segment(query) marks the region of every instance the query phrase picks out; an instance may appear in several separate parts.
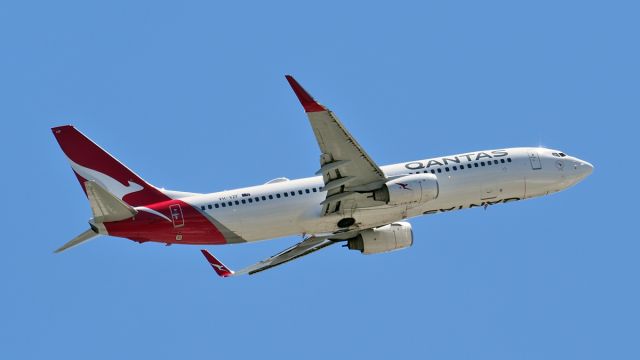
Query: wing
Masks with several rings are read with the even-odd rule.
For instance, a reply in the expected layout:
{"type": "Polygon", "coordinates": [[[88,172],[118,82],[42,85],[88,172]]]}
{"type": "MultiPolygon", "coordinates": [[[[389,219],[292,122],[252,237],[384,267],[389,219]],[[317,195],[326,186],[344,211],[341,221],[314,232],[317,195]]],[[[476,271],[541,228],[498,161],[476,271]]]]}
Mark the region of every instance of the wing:
{"type": "Polygon", "coordinates": [[[317,174],[322,174],[325,184],[324,189],[327,193],[326,199],[322,202],[324,215],[329,214],[350,208],[380,205],[359,192],[371,191],[380,187],[386,182],[386,177],[380,168],[371,158],[348,131],[334,113],[319,103],[291,76],[287,74],[286,78],[302,105],[309,119],[321,151],[320,162],[321,167],[317,174]]]}
{"type": "Polygon", "coordinates": [[[247,274],[251,275],[291,261],[319,250],[331,245],[339,241],[348,239],[357,235],[358,231],[351,231],[338,234],[334,234],[323,236],[312,236],[277,254],[255,264],[238,271],[231,270],[206,250],[201,251],[209,263],[219,276],[223,277],[227,277],[247,274]]]}

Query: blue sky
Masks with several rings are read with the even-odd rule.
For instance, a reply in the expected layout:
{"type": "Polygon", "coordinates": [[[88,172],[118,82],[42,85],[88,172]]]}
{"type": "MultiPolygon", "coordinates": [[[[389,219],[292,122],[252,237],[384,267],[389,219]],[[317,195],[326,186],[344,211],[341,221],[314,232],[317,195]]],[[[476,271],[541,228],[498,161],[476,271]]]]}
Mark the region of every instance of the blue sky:
{"type": "MultiPolygon", "coordinates": [[[[317,3],[184,1],[174,4],[159,2],[25,2],[0,2],[0,111],[4,168],[0,183],[5,193],[5,215],[0,281],[0,358],[241,358],[275,356],[286,358],[357,358],[422,357],[445,359],[639,359],[640,247],[637,234],[637,146],[640,90],[637,3],[629,1],[502,1],[317,3]],[[331,107],[376,161],[385,164],[488,148],[539,145],[557,148],[595,164],[593,176],[566,192],[528,201],[412,219],[416,240],[413,248],[385,255],[363,256],[336,246],[257,276],[218,279],[195,247],[136,243],[119,238],[102,238],[56,256],[51,251],[85,229],[91,210],[48,128],[71,122],[153,184],[171,189],[206,192],[262,183],[279,176],[304,177],[317,171],[319,151],[305,116],[282,75],[291,73],[321,102],[331,107]]],[[[299,239],[289,238],[247,245],[209,248],[230,266],[241,267],[278,252],[299,239]]]]}

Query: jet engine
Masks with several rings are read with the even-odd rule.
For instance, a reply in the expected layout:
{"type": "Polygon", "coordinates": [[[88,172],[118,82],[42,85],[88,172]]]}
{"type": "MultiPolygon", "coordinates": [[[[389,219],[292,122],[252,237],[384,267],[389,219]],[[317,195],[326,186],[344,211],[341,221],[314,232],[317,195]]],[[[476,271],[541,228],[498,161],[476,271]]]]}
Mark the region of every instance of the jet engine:
{"type": "Polygon", "coordinates": [[[382,188],[378,189],[373,192],[374,200],[386,202],[386,204],[397,205],[412,203],[423,203],[437,198],[439,192],[439,188],[437,178],[434,174],[411,174],[388,181],[382,188]]]}
{"type": "Polygon", "coordinates": [[[413,234],[411,224],[404,222],[398,222],[376,228],[364,230],[354,238],[349,240],[347,246],[351,250],[358,250],[365,255],[387,252],[402,249],[409,247],[413,244],[413,234]]]}

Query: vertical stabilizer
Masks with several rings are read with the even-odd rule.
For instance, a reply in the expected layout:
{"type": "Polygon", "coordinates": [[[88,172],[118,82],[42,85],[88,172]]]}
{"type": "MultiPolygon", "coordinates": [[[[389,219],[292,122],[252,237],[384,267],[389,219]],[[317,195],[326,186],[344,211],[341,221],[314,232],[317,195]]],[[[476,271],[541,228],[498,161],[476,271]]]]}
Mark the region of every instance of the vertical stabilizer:
{"type": "Polygon", "coordinates": [[[52,132],[69,161],[71,166],[86,194],[88,193],[84,183],[88,181],[93,181],[101,186],[105,190],[127,204],[135,207],[171,199],[141,178],[123,164],[88,138],[71,125],[52,128],[52,132]]]}

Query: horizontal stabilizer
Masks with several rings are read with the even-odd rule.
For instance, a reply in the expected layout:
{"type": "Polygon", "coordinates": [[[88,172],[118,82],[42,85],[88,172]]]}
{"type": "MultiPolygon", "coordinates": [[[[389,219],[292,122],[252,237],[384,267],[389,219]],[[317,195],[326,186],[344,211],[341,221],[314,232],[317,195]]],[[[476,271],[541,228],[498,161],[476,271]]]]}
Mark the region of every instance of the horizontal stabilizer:
{"type": "Polygon", "coordinates": [[[87,194],[94,217],[93,221],[97,223],[124,220],[132,217],[138,214],[136,210],[117,197],[106,190],[96,182],[92,180],[84,182],[87,194]]]}
{"type": "Polygon", "coordinates": [[[95,237],[99,235],[91,229],[89,229],[70,241],[65,244],[61,247],[54,251],[54,253],[59,253],[68,249],[74,247],[95,237]]]}

